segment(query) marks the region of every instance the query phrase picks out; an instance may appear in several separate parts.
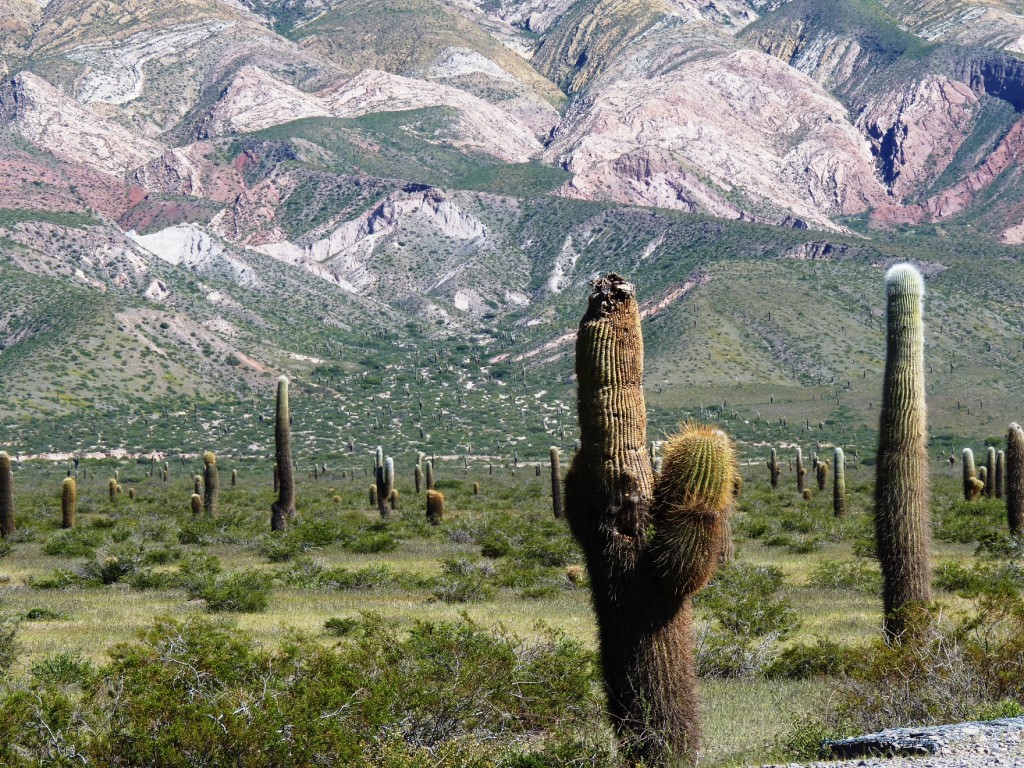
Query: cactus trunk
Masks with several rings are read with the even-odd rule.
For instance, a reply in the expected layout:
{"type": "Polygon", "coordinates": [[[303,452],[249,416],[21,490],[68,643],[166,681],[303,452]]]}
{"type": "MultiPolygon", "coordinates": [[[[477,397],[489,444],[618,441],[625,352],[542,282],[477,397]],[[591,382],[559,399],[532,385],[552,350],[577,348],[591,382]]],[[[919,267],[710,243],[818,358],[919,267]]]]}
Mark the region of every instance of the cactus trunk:
{"type": "Polygon", "coordinates": [[[796,463],[797,489],[799,493],[803,494],[806,488],[806,470],[804,466],[802,452],[801,448],[797,447],[796,452],[796,463]]]}
{"type": "Polygon", "coordinates": [[[209,451],[204,454],[204,509],[207,515],[213,516],[217,514],[218,509],[219,489],[219,476],[216,464],[216,455],[209,451]]]}
{"type": "Polygon", "coordinates": [[[886,276],[887,306],[887,345],[876,471],[875,506],[875,528],[883,580],[884,630],[888,640],[898,640],[908,626],[907,611],[930,600],[930,524],[928,503],[927,432],[924,371],[924,340],[922,314],[923,279],[916,269],[906,263],[891,268],[886,276]]]}
{"type": "Polygon", "coordinates": [[[778,461],[777,452],[776,448],[772,448],[770,458],[768,462],[768,467],[770,471],[770,478],[771,486],[773,489],[777,488],[781,470],[778,461]]]}
{"type": "Polygon", "coordinates": [[[987,449],[986,462],[986,477],[985,479],[987,496],[991,499],[996,497],[996,474],[997,476],[996,466],[997,462],[996,457],[996,451],[994,447],[989,446],[987,449]]]}
{"type": "Polygon", "coordinates": [[[553,513],[556,518],[561,518],[563,514],[562,481],[561,475],[559,449],[553,446],[550,449],[551,480],[553,513]]]}
{"type": "Polygon", "coordinates": [[[962,454],[963,492],[966,501],[973,501],[979,496],[984,487],[983,483],[977,478],[976,473],[973,451],[969,448],[964,448],[962,454]]]}
{"type": "Polygon", "coordinates": [[[445,498],[441,492],[434,490],[428,490],[426,496],[426,516],[429,522],[433,525],[439,525],[443,517],[445,509],[445,498]]]}
{"type": "Polygon", "coordinates": [[[295,492],[291,446],[290,415],[288,396],[288,378],[282,375],[278,382],[275,425],[275,456],[277,471],[278,499],[272,506],[271,530],[276,531],[284,530],[289,520],[295,517],[295,492]]]}
{"type": "Polygon", "coordinates": [[[62,529],[70,529],[74,527],[77,507],[77,489],[75,480],[69,477],[63,481],[62,492],[62,529]]]}
{"type": "Polygon", "coordinates": [[[380,515],[384,518],[389,517],[392,511],[391,498],[394,488],[394,465],[393,460],[390,456],[385,460],[380,460],[380,448],[378,448],[378,462],[375,470],[376,492],[376,499],[380,515]]]}
{"type": "Polygon", "coordinates": [[[1012,423],[1009,428],[1007,436],[1005,497],[1009,530],[1014,537],[1021,534],[1024,523],[1024,430],[1016,423],[1012,423]]]}
{"type": "Polygon", "coordinates": [[[634,287],[615,274],[596,280],[577,336],[576,365],[581,445],[566,476],[565,508],[570,528],[585,553],[599,633],[600,656],[611,719],[626,757],[653,768],[695,758],[699,741],[699,717],[695,683],[691,597],[713,574],[722,546],[723,519],[732,503],[734,460],[727,437],[715,428],[687,427],[682,435],[667,441],[662,474],[655,485],[646,439],[646,412],[642,388],[643,344],[634,287]]]}
{"type": "Polygon", "coordinates": [[[16,533],[15,512],[13,494],[13,474],[9,455],[5,452],[0,452],[0,536],[5,538],[16,533]]]}
{"type": "Polygon", "coordinates": [[[834,452],[833,461],[834,465],[833,480],[833,510],[835,518],[845,518],[847,513],[845,475],[845,456],[841,447],[835,447],[834,452]]]}

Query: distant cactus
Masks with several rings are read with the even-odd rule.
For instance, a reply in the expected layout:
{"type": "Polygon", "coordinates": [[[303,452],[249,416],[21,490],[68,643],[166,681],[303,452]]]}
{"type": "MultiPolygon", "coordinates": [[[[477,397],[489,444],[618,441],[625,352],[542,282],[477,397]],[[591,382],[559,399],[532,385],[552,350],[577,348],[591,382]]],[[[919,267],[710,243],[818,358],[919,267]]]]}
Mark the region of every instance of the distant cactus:
{"type": "Polygon", "coordinates": [[[818,461],[816,469],[816,479],[819,491],[825,491],[829,473],[829,463],[826,461],[818,461]]]}
{"type": "Polygon", "coordinates": [[[835,518],[845,518],[847,514],[846,487],[845,482],[845,456],[842,448],[836,447],[834,450],[833,461],[834,465],[833,480],[833,510],[835,518]]]}
{"type": "Polygon", "coordinates": [[[886,317],[886,357],[876,465],[875,518],[876,539],[883,580],[884,628],[887,640],[898,640],[908,625],[907,609],[912,605],[920,605],[930,600],[930,518],[928,504],[927,412],[925,402],[923,308],[924,283],[920,273],[910,264],[897,264],[886,275],[887,310],[886,317]]]}
{"type": "Polygon", "coordinates": [[[422,472],[421,468],[419,464],[414,466],[414,474],[415,492],[417,495],[421,493],[422,479],[422,472]]]}
{"type": "Polygon", "coordinates": [[[426,496],[426,516],[428,521],[433,525],[439,525],[443,518],[445,510],[445,497],[441,492],[434,490],[428,490],[426,496]]]}
{"type": "Polygon", "coordinates": [[[435,490],[435,481],[433,467],[433,463],[430,459],[425,462],[425,474],[426,490],[435,490]]]}
{"type": "Polygon", "coordinates": [[[369,487],[369,503],[371,508],[376,508],[378,505],[378,492],[376,482],[369,487]]]}
{"type": "Polygon", "coordinates": [[[194,489],[194,493],[203,496],[203,477],[200,475],[196,475],[193,477],[194,489]]]}
{"type": "Polygon", "coordinates": [[[397,488],[392,488],[391,493],[390,491],[388,498],[388,502],[390,507],[393,511],[399,509],[400,494],[397,488]]]}
{"type": "Polygon", "coordinates": [[[767,463],[767,465],[770,471],[770,482],[773,489],[777,488],[781,469],[778,462],[777,451],[774,447],[771,450],[770,458],[767,463]]]}
{"type": "Polygon", "coordinates": [[[1002,499],[1004,495],[1006,461],[1004,451],[997,451],[995,468],[996,470],[994,483],[995,491],[995,495],[997,499],[1002,499]]]}
{"type": "Polygon", "coordinates": [[[136,491],[134,487],[130,487],[128,490],[128,494],[129,500],[134,500],[136,497],[136,491]]]}
{"type": "Polygon", "coordinates": [[[977,478],[973,452],[970,448],[964,448],[962,454],[963,490],[964,497],[966,501],[972,501],[977,499],[985,485],[977,478]]]}
{"type": "Polygon", "coordinates": [[[108,492],[110,501],[115,501],[117,496],[118,490],[118,484],[116,479],[112,478],[108,481],[108,492]]]}
{"type": "Polygon", "coordinates": [[[216,464],[216,457],[213,452],[208,451],[203,455],[204,467],[204,480],[203,484],[204,492],[204,508],[206,515],[214,516],[218,513],[219,489],[219,475],[216,464]]]}
{"type": "MultiPolygon", "coordinates": [[[[556,518],[561,518],[563,514],[562,483],[559,450],[556,446],[552,446],[549,451],[550,455],[551,480],[553,513],[556,518]]],[[[652,443],[652,453],[654,443],[652,443]]]]}
{"type": "Polygon", "coordinates": [[[281,376],[278,381],[275,422],[275,457],[278,476],[278,499],[272,506],[271,531],[285,530],[289,521],[296,516],[294,470],[291,447],[291,422],[288,393],[289,382],[286,376],[281,376]]]}
{"type": "Polygon", "coordinates": [[[808,501],[813,498],[813,491],[809,488],[805,488],[801,493],[803,500],[808,501]]]}
{"type": "Polygon", "coordinates": [[[989,486],[988,470],[986,465],[984,465],[978,468],[978,479],[981,484],[981,491],[986,492],[989,486]]]}
{"type": "Polygon", "coordinates": [[[1006,460],[1005,494],[1008,522],[1010,533],[1015,536],[1020,536],[1024,528],[1024,431],[1016,422],[1009,425],[1007,437],[1006,460]]]}
{"type": "Polygon", "coordinates": [[[190,499],[192,516],[197,517],[203,512],[203,499],[201,495],[197,493],[193,493],[190,499]]]}
{"type": "Polygon", "coordinates": [[[0,534],[5,538],[16,533],[15,512],[13,493],[13,474],[9,455],[5,452],[0,451],[0,534]]]}
{"type": "Polygon", "coordinates": [[[233,469],[231,475],[231,483],[232,487],[236,487],[238,479],[237,470],[233,469]]]}
{"type": "Polygon", "coordinates": [[[480,491],[480,486],[479,482],[474,482],[473,487],[473,493],[475,496],[479,495],[480,491]]]}
{"type": "Polygon", "coordinates": [[[62,490],[62,529],[70,529],[74,527],[77,507],[77,485],[74,479],[69,477],[63,481],[62,490]]]}
{"type": "Polygon", "coordinates": [[[798,492],[802,494],[806,487],[806,470],[803,463],[803,457],[801,448],[797,446],[796,453],[796,464],[797,486],[798,492]]]}
{"type": "Polygon", "coordinates": [[[609,710],[626,762],[658,767],[694,759],[698,750],[699,722],[693,652],[692,595],[710,579],[722,553],[724,520],[733,502],[734,453],[728,437],[715,427],[688,425],[665,443],[662,473],[655,481],[646,442],[646,410],[643,392],[643,341],[634,287],[616,274],[596,279],[576,339],[576,366],[581,447],[572,462],[565,481],[565,512],[573,534],[585,553],[598,625],[602,668],[609,710]]]}
{"type": "Polygon", "coordinates": [[[990,445],[987,449],[986,464],[986,473],[984,478],[980,478],[986,485],[986,489],[987,496],[991,499],[996,498],[996,449],[990,445]]]}
{"type": "Polygon", "coordinates": [[[390,503],[391,496],[394,489],[394,463],[391,457],[381,460],[381,450],[378,446],[378,464],[375,468],[376,494],[378,509],[381,517],[387,518],[391,513],[392,509],[390,503]]]}

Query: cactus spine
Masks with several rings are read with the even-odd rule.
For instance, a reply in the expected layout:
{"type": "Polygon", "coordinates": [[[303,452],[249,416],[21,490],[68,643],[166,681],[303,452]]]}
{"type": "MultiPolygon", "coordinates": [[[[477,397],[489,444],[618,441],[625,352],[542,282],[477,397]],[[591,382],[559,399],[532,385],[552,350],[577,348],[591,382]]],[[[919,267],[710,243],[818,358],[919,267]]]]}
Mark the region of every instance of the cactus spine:
{"type": "Polygon", "coordinates": [[[979,496],[985,485],[977,478],[976,473],[973,451],[969,448],[965,448],[962,453],[963,491],[964,497],[966,501],[973,501],[979,496]]]}
{"type": "Polygon", "coordinates": [[[797,447],[796,452],[796,464],[797,486],[798,492],[802,494],[806,488],[806,470],[803,463],[802,451],[800,447],[797,447]]]}
{"type": "Polygon", "coordinates": [[[886,276],[887,310],[886,334],[887,344],[876,470],[875,509],[876,538],[883,579],[884,629],[887,639],[897,641],[907,626],[906,608],[930,601],[930,522],[928,504],[927,430],[924,371],[924,340],[922,314],[924,286],[920,273],[910,264],[900,264],[891,268],[886,276]]]}
{"type": "Polygon", "coordinates": [[[13,474],[9,455],[5,452],[0,451],[0,536],[5,538],[16,533],[15,514],[13,491],[13,474]]]}
{"type": "Polygon", "coordinates": [[[76,482],[73,478],[69,477],[63,481],[62,488],[62,529],[70,529],[74,527],[77,507],[77,491],[76,482]]]}
{"type": "Polygon", "coordinates": [[[767,464],[770,471],[770,478],[771,486],[773,489],[777,488],[781,470],[778,461],[777,450],[773,447],[771,450],[770,458],[767,464]]]}
{"type": "Polygon", "coordinates": [[[692,596],[712,575],[722,548],[722,523],[733,501],[734,455],[727,435],[713,427],[684,425],[682,433],[666,441],[662,473],[655,482],[646,443],[646,411],[643,393],[643,342],[634,287],[615,274],[593,281],[588,307],[580,325],[575,349],[581,446],[566,476],[565,509],[571,530],[585,553],[599,633],[601,662],[611,719],[628,760],[654,767],[696,757],[700,737],[693,654],[692,596]]]}
{"type": "Polygon", "coordinates": [[[271,530],[276,531],[284,530],[289,520],[295,517],[295,491],[291,445],[290,414],[288,396],[288,380],[286,376],[281,376],[278,381],[275,424],[275,456],[277,472],[278,500],[272,505],[271,530]]]}
{"type": "Polygon", "coordinates": [[[996,497],[996,452],[994,447],[988,446],[986,454],[986,473],[985,478],[981,478],[985,483],[987,496],[991,499],[996,497]]]}
{"type": "Polygon", "coordinates": [[[204,465],[204,509],[207,515],[213,516],[217,514],[218,508],[219,486],[219,476],[216,464],[216,457],[213,452],[208,451],[203,455],[204,465]]]}
{"type": "Polygon", "coordinates": [[[834,465],[833,480],[833,510],[835,518],[845,518],[847,513],[846,496],[845,473],[845,456],[842,448],[836,447],[834,450],[833,461],[834,465]]]}
{"type": "Polygon", "coordinates": [[[444,515],[445,507],[445,496],[440,492],[432,489],[427,491],[426,498],[426,516],[429,522],[433,525],[439,525],[444,515]]]}
{"type": "Polygon", "coordinates": [[[1017,536],[1021,534],[1024,523],[1024,431],[1016,422],[1009,425],[1007,437],[1006,459],[1005,494],[1009,531],[1012,535],[1017,536]]]}
{"type": "Polygon", "coordinates": [[[560,464],[560,454],[558,447],[552,446],[550,450],[551,477],[552,497],[553,513],[556,518],[561,518],[563,514],[562,483],[560,464]]]}

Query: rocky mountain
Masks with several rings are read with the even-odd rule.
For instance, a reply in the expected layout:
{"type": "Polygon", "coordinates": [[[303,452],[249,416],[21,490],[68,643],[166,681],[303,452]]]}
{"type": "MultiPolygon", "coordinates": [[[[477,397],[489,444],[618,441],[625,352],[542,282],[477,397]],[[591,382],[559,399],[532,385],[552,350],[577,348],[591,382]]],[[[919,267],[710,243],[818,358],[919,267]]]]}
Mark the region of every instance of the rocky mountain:
{"type": "MultiPolygon", "coordinates": [[[[83,414],[130,408],[134,425],[154,408],[243,397],[288,370],[335,403],[342,387],[386,386],[431,387],[454,435],[475,434],[442,391],[458,384],[509,425],[541,391],[569,402],[568,344],[585,282],[598,270],[620,268],[648,287],[652,371],[687,394],[653,402],[667,413],[729,387],[770,382],[784,390],[852,380],[878,361],[867,340],[876,331],[863,296],[880,266],[907,252],[931,267],[952,340],[982,334],[1004,352],[981,363],[994,388],[1018,387],[1002,374],[1022,329],[1007,313],[1018,278],[1015,245],[1024,243],[1024,23],[1024,4],[1007,0],[787,0],[181,0],[0,0],[0,389],[0,415],[25,440],[51,444],[53,424],[75,425],[83,414]],[[789,303],[794,327],[783,335],[759,293],[766,283],[793,292],[780,278],[818,280],[825,273],[840,293],[828,298],[804,289],[789,303]],[[716,347],[657,330],[703,305],[715,322],[694,321],[716,347]],[[965,284],[983,321],[969,325],[955,292],[965,284]],[[846,326],[855,347],[817,326],[846,326]],[[966,269],[976,255],[990,266],[966,269]]],[[[345,401],[343,428],[383,430],[378,401],[345,401]]],[[[422,408],[399,419],[389,402],[388,418],[414,442],[426,440],[422,408]]],[[[530,428],[540,441],[564,432],[561,404],[530,428]]],[[[951,397],[961,381],[954,362],[939,388],[951,397]]]]}

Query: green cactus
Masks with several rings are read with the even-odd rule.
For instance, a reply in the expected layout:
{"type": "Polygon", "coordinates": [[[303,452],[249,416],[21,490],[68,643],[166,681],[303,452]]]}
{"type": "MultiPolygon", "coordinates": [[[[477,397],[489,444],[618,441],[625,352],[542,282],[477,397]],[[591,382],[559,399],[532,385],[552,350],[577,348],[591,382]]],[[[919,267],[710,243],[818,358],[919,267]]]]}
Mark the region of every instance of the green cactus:
{"type": "Polygon", "coordinates": [[[1016,422],[1009,425],[1007,437],[1006,458],[1005,496],[1009,531],[1014,536],[1020,536],[1024,527],[1024,431],[1016,422]]]}
{"type": "Polygon", "coordinates": [[[73,478],[69,477],[63,481],[62,488],[62,529],[70,529],[74,527],[77,508],[77,489],[76,482],[73,478]]]}
{"type": "Polygon", "coordinates": [[[798,492],[802,494],[806,488],[806,470],[803,463],[803,457],[801,447],[796,447],[796,465],[797,487],[798,492]]]}
{"type": "MultiPolygon", "coordinates": [[[[550,457],[551,480],[553,513],[556,518],[561,518],[563,514],[562,483],[560,464],[560,453],[558,447],[552,446],[549,451],[550,457]]],[[[652,443],[652,453],[654,443],[652,443]]]]}
{"type": "Polygon", "coordinates": [[[825,491],[829,472],[829,463],[826,461],[819,461],[816,466],[816,479],[819,491],[825,491]]]}
{"type": "Polygon", "coordinates": [[[194,493],[203,496],[203,477],[200,475],[196,475],[193,477],[194,489],[194,493]]]}
{"type": "Polygon", "coordinates": [[[963,492],[965,501],[973,501],[979,496],[985,485],[977,478],[973,452],[970,448],[964,448],[962,454],[963,492]]]}
{"type": "Polygon", "coordinates": [[[995,469],[996,469],[994,485],[995,487],[995,497],[1001,500],[1004,496],[1005,474],[1006,465],[1005,454],[1002,450],[997,451],[995,469]]]}
{"type": "Polygon", "coordinates": [[[391,493],[390,491],[388,498],[388,502],[390,507],[393,511],[399,509],[400,494],[397,488],[392,488],[391,493]]]}
{"type": "Polygon", "coordinates": [[[834,450],[833,461],[834,465],[833,478],[833,510],[835,518],[845,518],[847,514],[846,487],[845,482],[845,456],[842,448],[836,447],[834,450]]]}
{"type": "Polygon", "coordinates": [[[231,475],[231,483],[232,487],[236,487],[238,480],[237,470],[233,469],[231,475]]]}
{"type": "Polygon", "coordinates": [[[191,512],[194,517],[198,517],[203,511],[203,499],[201,495],[197,493],[193,493],[190,498],[191,512]]]}
{"type": "Polygon", "coordinates": [[[994,447],[988,446],[986,454],[986,473],[984,478],[980,478],[985,482],[987,496],[991,499],[996,498],[996,451],[994,447]]]}
{"type": "Polygon", "coordinates": [[[375,508],[379,505],[377,501],[378,493],[376,483],[369,486],[369,503],[371,508],[375,508]]]}
{"type": "Polygon", "coordinates": [[[16,533],[15,512],[13,492],[13,474],[9,455],[5,452],[0,451],[0,536],[6,538],[16,533]]]}
{"type": "Polygon", "coordinates": [[[116,478],[110,478],[108,482],[108,491],[109,497],[111,502],[115,501],[118,491],[118,484],[116,478]]]}
{"type": "Polygon", "coordinates": [[[433,461],[427,460],[425,463],[425,484],[427,490],[435,490],[435,481],[433,467],[433,461]]]}
{"type": "Polygon", "coordinates": [[[219,475],[216,464],[216,456],[212,451],[208,451],[203,455],[204,467],[204,480],[203,484],[204,492],[204,508],[206,515],[214,516],[218,513],[219,499],[219,475]]]}
{"type": "Polygon", "coordinates": [[[773,489],[777,488],[781,469],[778,460],[777,451],[773,446],[767,465],[770,471],[770,482],[773,489]]]}
{"type": "Polygon", "coordinates": [[[710,579],[722,550],[723,522],[733,501],[734,457],[729,439],[716,428],[688,426],[666,442],[662,474],[655,481],[646,444],[646,410],[643,392],[643,342],[634,287],[615,274],[596,280],[575,342],[581,448],[573,458],[565,483],[565,512],[572,532],[585,553],[598,625],[601,663],[611,718],[628,761],[653,767],[694,759],[698,749],[699,721],[693,653],[692,594],[710,579]]]}
{"type": "Polygon", "coordinates": [[[422,488],[422,470],[419,464],[416,464],[414,468],[414,476],[415,492],[418,496],[421,492],[422,488]]]}
{"type": "Polygon", "coordinates": [[[378,509],[381,517],[386,518],[390,516],[392,509],[390,502],[394,487],[394,463],[391,457],[382,460],[382,450],[378,446],[377,457],[378,462],[375,468],[376,494],[378,509]]]}
{"type": "Polygon", "coordinates": [[[291,423],[288,394],[289,382],[287,376],[281,376],[278,381],[275,422],[275,457],[277,472],[278,500],[272,505],[271,531],[281,531],[286,529],[288,522],[295,517],[295,488],[291,444],[291,423]]]}
{"type": "Polygon", "coordinates": [[[432,489],[427,491],[426,498],[426,519],[433,525],[439,525],[443,518],[445,510],[445,497],[441,492],[432,489]]]}
{"type": "Polygon", "coordinates": [[[887,310],[886,335],[886,357],[876,465],[875,518],[876,540],[883,578],[884,629],[888,641],[898,640],[908,626],[908,610],[930,601],[930,522],[928,499],[927,417],[925,401],[924,360],[924,337],[922,316],[923,280],[919,272],[910,264],[900,264],[891,268],[886,276],[887,310]]]}
{"type": "Polygon", "coordinates": [[[479,482],[474,482],[473,487],[473,494],[474,496],[478,496],[480,492],[480,486],[479,482]]]}
{"type": "Polygon", "coordinates": [[[978,479],[981,484],[981,491],[986,492],[989,485],[988,471],[987,466],[984,465],[978,468],[978,479]]]}

